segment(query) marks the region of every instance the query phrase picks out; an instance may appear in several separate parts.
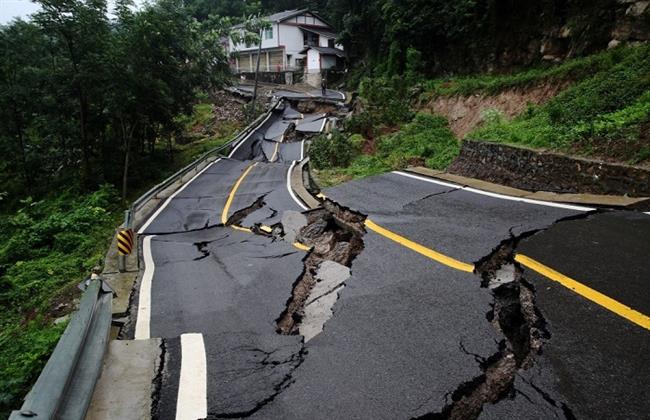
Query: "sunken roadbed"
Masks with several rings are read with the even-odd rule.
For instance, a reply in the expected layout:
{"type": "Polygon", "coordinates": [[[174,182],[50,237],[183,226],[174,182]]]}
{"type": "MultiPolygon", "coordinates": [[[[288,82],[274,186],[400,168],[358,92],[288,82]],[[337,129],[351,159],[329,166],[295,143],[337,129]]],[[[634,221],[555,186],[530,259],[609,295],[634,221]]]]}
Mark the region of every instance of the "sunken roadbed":
{"type": "Polygon", "coordinates": [[[140,227],[143,271],[135,288],[124,338],[163,338],[152,400],[152,417],[161,419],[234,418],[281,419],[449,419],[647,418],[650,408],[646,383],[650,373],[650,314],[649,215],[527,200],[476,191],[399,171],[355,181],[326,190],[318,208],[308,209],[291,188],[291,172],[306,155],[308,136],[326,129],[327,114],[303,114],[283,103],[227,156],[214,162],[170,198],[140,227]]]}

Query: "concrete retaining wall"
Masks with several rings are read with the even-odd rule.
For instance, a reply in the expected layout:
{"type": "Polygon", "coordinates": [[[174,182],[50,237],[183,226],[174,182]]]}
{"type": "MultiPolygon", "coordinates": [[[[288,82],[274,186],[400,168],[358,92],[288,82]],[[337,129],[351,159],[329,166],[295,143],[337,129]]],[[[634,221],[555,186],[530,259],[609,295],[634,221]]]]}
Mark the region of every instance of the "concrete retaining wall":
{"type": "Polygon", "coordinates": [[[522,189],[570,193],[584,193],[641,196],[650,196],[650,173],[647,169],[572,157],[560,154],[494,143],[464,140],[459,156],[447,170],[452,173],[522,189]]]}
{"type": "MultiPolygon", "coordinates": [[[[260,71],[258,80],[263,83],[284,84],[291,84],[300,83],[302,80],[302,71],[290,71],[272,72],[268,72],[260,71]]],[[[249,81],[255,81],[255,72],[239,72],[239,77],[244,76],[245,79],[249,81]]]]}

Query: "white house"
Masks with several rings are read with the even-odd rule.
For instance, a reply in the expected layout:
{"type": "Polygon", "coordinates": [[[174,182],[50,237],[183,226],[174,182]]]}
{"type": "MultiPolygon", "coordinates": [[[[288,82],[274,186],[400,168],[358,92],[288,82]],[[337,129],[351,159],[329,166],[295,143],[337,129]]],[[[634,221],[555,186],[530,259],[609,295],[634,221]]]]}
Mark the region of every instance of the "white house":
{"type": "MultiPolygon", "coordinates": [[[[323,71],[342,67],[345,54],[343,47],[335,42],[336,36],[331,26],[315,13],[305,9],[280,12],[266,17],[272,26],[262,34],[262,46],[260,64],[260,71],[269,72],[278,72],[302,70],[306,73],[308,81],[320,82],[320,75],[323,71]]],[[[259,45],[236,44],[229,40],[229,51],[232,55],[231,66],[233,70],[238,73],[255,71],[259,45]]],[[[233,29],[240,29],[243,33],[243,25],[237,25],[233,29]]]]}

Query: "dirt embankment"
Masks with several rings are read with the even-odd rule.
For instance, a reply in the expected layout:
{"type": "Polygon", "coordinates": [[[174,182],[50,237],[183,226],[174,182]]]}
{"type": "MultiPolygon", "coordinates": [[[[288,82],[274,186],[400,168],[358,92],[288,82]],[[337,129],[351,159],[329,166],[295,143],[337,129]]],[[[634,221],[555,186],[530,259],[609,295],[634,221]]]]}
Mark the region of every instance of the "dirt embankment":
{"type": "Polygon", "coordinates": [[[420,109],[445,116],[449,121],[452,132],[461,139],[484,122],[484,113],[489,110],[497,110],[505,117],[509,119],[525,111],[529,104],[539,105],[546,102],[570,85],[566,83],[543,84],[535,87],[520,89],[507,89],[495,95],[480,94],[465,96],[444,96],[438,97],[423,105],[420,109]]]}

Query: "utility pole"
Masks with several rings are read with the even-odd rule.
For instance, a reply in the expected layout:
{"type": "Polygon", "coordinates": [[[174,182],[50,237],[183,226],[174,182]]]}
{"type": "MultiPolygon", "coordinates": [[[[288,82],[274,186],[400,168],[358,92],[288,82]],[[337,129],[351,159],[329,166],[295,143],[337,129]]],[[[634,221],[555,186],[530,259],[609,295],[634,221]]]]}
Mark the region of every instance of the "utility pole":
{"type": "Polygon", "coordinates": [[[262,41],[263,29],[260,29],[259,38],[259,44],[257,56],[255,76],[255,80],[252,100],[251,105],[250,117],[250,121],[254,120],[256,114],[255,110],[256,106],[257,93],[258,85],[259,70],[261,55],[262,45],[262,41]]]}

